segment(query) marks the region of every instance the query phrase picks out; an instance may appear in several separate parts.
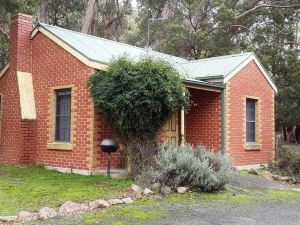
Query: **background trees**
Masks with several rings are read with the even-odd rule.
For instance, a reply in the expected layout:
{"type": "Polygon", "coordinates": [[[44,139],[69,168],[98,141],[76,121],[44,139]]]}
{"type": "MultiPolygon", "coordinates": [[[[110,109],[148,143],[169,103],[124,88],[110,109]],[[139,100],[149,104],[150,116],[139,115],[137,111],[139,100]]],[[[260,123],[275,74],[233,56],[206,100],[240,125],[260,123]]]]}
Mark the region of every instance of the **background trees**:
{"type": "Polygon", "coordinates": [[[152,49],[179,56],[189,59],[196,59],[245,51],[254,51],[259,57],[279,88],[279,93],[276,98],[276,117],[278,129],[293,125],[300,124],[299,114],[299,75],[300,62],[299,58],[300,30],[300,0],[69,0],[1,0],[0,9],[0,67],[4,66],[7,60],[9,33],[9,21],[11,13],[20,12],[32,14],[35,20],[95,35],[144,47],[148,45],[147,31],[148,23],[150,27],[150,35],[149,44],[152,49]],[[156,20],[149,23],[150,18],[164,18],[164,20],[156,20]],[[132,7],[133,3],[137,3],[137,7],[132,7]]]}

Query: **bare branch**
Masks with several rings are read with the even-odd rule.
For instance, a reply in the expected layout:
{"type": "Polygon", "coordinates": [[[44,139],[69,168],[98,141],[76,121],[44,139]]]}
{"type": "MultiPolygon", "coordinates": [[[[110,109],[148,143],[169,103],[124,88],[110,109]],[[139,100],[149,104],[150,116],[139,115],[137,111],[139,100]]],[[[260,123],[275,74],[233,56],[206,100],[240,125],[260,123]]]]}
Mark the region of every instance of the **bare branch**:
{"type": "Polygon", "coordinates": [[[300,4],[294,5],[277,5],[263,4],[259,4],[237,16],[236,19],[237,20],[261,8],[300,8],[300,4]]]}

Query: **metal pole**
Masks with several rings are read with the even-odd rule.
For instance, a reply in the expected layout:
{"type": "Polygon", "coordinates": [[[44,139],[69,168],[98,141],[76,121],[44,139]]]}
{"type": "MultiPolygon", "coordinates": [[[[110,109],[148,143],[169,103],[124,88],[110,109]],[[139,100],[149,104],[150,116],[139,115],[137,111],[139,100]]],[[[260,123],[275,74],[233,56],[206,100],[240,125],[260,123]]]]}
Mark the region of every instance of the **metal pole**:
{"type": "Polygon", "coordinates": [[[147,31],[148,29],[147,34],[147,51],[149,51],[150,43],[150,23],[151,21],[160,20],[165,20],[168,18],[152,18],[148,19],[148,26],[147,31]]]}
{"type": "Polygon", "coordinates": [[[111,158],[111,154],[112,153],[108,152],[108,162],[107,173],[107,177],[111,178],[110,171],[111,158]]]}

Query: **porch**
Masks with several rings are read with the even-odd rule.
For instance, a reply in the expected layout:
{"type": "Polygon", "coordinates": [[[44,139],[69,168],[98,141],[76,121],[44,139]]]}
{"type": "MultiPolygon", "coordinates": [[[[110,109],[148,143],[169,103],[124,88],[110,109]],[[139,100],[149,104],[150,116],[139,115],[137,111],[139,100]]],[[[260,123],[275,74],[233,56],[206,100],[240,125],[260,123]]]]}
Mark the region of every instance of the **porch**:
{"type": "Polygon", "coordinates": [[[225,121],[224,112],[224,90],[222,85],[203,82],[195,80],[186,80],[184,83],[190,94],[191,103],[190,108],[187,113],[182,109],[172,115],[170,119],[164,127],[164,138],[171,143],[176,144],[184,142],[194,145],[203,145],[209,149],[215,151],[224,150],[224,125],[225,121]]]}

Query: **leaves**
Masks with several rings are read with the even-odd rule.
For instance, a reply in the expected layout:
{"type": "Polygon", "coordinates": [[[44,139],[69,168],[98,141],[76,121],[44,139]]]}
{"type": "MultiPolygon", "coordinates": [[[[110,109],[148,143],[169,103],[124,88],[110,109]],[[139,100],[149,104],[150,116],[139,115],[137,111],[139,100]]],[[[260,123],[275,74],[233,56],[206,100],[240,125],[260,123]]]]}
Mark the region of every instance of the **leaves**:
{"type": "Polygon", "coordinates": [[[134,62],[125,57],[121,57],[110,64],[107,72],[98,71],[89,79],[89,86],[96,106],[100,108],[124,138],[135,137],[152,134],[155,135],[168,119],[172,113],[182,106],[188,106],[188,93],[184,97],[183,93],[187,92],[182,83],[178,73],[168,64],[162,61],[149,58],[145,58],[138,62],[134,62]]]}

